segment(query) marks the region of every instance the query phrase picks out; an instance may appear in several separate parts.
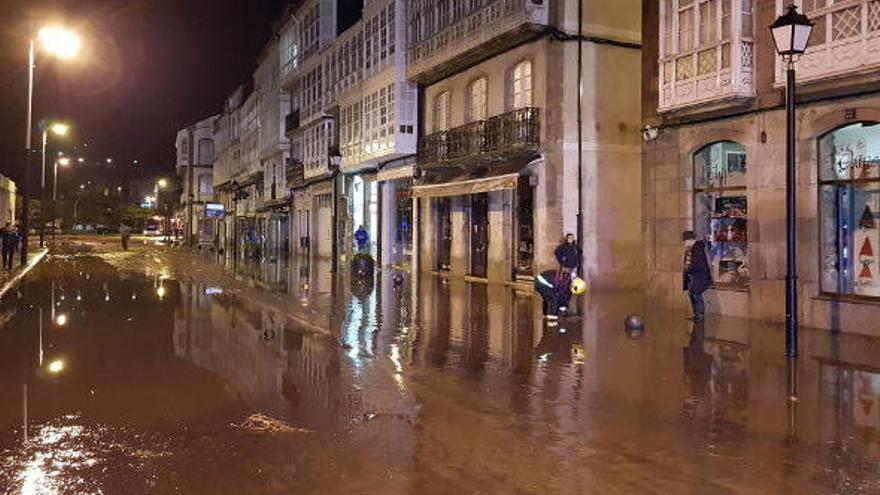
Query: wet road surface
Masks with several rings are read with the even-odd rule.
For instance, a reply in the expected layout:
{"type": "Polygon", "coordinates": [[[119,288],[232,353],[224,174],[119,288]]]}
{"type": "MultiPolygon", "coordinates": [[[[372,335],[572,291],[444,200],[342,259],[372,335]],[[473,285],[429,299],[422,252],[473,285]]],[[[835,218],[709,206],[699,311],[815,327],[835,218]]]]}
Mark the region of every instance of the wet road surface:
{"type": "Polygon", "coordinates": [[[205,258],[148,246],[123,255],[101,247],[60,249],[42,263],[0,305],[0,492],[13,494],[170,493],[558,494],[863,494],[880,493],[880,342],[870,338],[803,331],[801,358],[792,369],[781,356],[782,334],[775,325],[717,318],[695,328],[679,313],[652,308],[633,295],[591,295],[585,299],[584,318],[569,318],[557,329],[544,328],[535,299],[507,288],[423,278],[415,287],[407,275],[398,284],[388,271],[368,285],[333,279],[326,264],[297,262],[223,267],[205,258]],[[646,314],[647,332],[641,337],[624,332],[622,321],[630,311],[646,314]]]}

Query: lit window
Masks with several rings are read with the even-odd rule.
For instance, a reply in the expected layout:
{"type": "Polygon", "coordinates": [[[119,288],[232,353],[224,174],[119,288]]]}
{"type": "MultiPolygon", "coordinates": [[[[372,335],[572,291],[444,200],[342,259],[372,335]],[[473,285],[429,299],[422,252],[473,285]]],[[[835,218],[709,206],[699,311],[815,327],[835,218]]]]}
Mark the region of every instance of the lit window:
{"type": "Polygon", "coordinates": [[[433,107],[433,128],[434,132],[438,132],[448,130],[450,126],[450,107],[451,93],[448,91],[444,91],[435,97],[433,107]]]}
{"type": "Polygon", "coordinates": [[[469,86],[469,92],[468,96],[469,100],[469,120],[473,122],[486,119],[488,114],[487,87],[487,82],[486,78],[480,78],[473,81],[469,86]]]}
{"type": "Polygon", "coordinates": [[[855,296],[880,298],[880,267],[878,263],[880,244],[880,130],[875,125],[858,123],[829,132],[819,142],[820,185],[821,291],[828,293],[855,296]]]}
{"type": "Polygon", "coordinates": [[[749,285],[748,241],[748,207],[746,181],[746,151],[741,144],[727,141],[712,144],[703,148],[694,155],[694,230],[700,238],[708,241],[710,246],[709,259],[716,288],[743,288],[749,285]]]}
{"type": "Polygon", "coordinates": [[[512,109],[518,109],[532,106],[532,63],[529,61],[522,61],[515,66],[511,74],[511,85],[510,92],[512,109]]]}

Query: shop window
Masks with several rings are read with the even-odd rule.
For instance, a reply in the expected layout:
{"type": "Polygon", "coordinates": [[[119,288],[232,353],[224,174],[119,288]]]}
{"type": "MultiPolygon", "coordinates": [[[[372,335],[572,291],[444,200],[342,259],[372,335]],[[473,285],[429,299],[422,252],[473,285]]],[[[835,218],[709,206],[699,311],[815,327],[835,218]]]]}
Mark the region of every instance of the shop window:
{"type": "Polygon", "coordinates": [[[708,241],[710,246],[709,259],[716,288],[747,288],[749,283],[748,242],[748,206],[746,182],[747,165],[745,147],[735,142],[718,142],[703,148],[694,155],[694,184],[695,198],[694,207],[695,231],[699,237],[708,241]]]}
{"type": "Polygon", "coordinates": [[[531,183],[531,176],[520,176],[516,191],[516,252],[515,275],[526,276],[534,276],[534,188],[531,183]]]}
{"type": "Polygon", "coordinates": [[[874,124],[858,123],[838,129],[824,136],[819,142],[821,231],[821,287],[823,292],[844,295],[868,297],[880,297],[880,276],[877,263],[880,244],[880,232],[877,227],[880,208],[880,129],[874,124]]]}

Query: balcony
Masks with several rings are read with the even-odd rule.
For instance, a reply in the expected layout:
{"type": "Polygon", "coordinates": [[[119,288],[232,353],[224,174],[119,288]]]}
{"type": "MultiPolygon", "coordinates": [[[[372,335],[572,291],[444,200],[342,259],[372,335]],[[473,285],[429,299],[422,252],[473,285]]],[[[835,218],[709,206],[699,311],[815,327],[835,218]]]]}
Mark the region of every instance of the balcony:
{"type": "MultiPolygon", "coordinates": [[[[806,53],[800,57],[797,63],[797,73],[798,83],[812,83],[829,86],[845,84],[853,86],[876,81],[876,76],[880,69],[880,0],[837,0],[837,2],[817,3],[805,13],[815,24],[806,53]],[[864,81],[849,80],[849,76],[866,76],[864,81]]],[[[784,86],[786,78],[785,68],[777,56],[775,82],[778,87],[784,86]]],[[[783,2],[777,0],[777,12],[784,12],[783,2]]]]}
{"type": "Polygon", "coordinates": [[[407,54],[407,75],[409,79],[422,84],[430,84],[444,78],[464,67],[470,66],[495,54],[503,52],[536,36],[548,23],[548,3],[537,0],[489,0],[479,3],[474,1],[472,10],[456,13],[451,9],[441,9],[429,2],[416,3],[410,10],[409,16],[410,32],[407,54]],[[429,24],[441,26],[438,31],[430,31],[429,24]],[[441,17],[435,23],[433,16],[441,17]]]}
{"type": "Polygon", "coordinates": [[[300,127],[300,110],[296,109],[289,113],[285,117],[285,134],[289,134],[300,127]]]}
{"type": "Polygon", "coordinates": [[[478,121],[448,130],[430,134],[419,142],[418,151],[418,161],[421,166],[449,166],[458,165],[470,158],[486,154],[498,154],[526,150],[536,150],[540,144],[540,129],[539,108],[527,107],[496,116],[483,121],[478,121]]]}

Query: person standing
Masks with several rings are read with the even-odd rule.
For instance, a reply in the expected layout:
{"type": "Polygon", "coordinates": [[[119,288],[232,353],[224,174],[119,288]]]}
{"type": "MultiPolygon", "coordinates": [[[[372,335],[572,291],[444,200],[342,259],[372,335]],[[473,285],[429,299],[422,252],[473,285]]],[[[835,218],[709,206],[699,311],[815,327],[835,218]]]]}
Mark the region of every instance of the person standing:
{"type": "Polygon", "coordinates": [[[119,232],[121,236],[121,242],[123,250],[126,251],[128,250],[130,235],[131,237],[131,229],[127,225],[123,224],[119,227],[119,232]]]}
{"type": "Polygon", "coordinates": [[[561,268],[566,270],[573,274],[580,275],[582,254],[582,249],[578,245],[572,233],[568,233],[562,240],[559,246],[555,249],[554,254],[561,268]]]}
{"type": "Polygon", "coordinates": [[[703,293],[711,287],[713,282],[706,252],[707,248],[705,241],[697,239],[694,231],[685,231],[682,236],[685,247],[683,278],[683,289],[688,292],[693,312],[692,321],[701,322],[705,317],[705,306],[703,293]]]}
{"type": "Polygon", "coordinates": [[[369,239],[369,234],[362,224],[361,224],[354,234],[354,238],[357,246],[358,251],[362,253],[366,252],[369,239]]]}
{"type": "Polygon", "coordinates": [[[8,222],[7,222],[0,233],[0,245],[2,245],[2,256],[3,268],[11,271],[15,254],[19,240],[19,237],[15,227],[8,222]]]}

